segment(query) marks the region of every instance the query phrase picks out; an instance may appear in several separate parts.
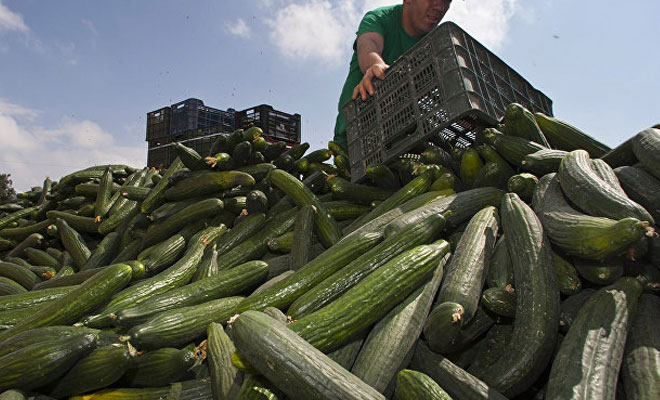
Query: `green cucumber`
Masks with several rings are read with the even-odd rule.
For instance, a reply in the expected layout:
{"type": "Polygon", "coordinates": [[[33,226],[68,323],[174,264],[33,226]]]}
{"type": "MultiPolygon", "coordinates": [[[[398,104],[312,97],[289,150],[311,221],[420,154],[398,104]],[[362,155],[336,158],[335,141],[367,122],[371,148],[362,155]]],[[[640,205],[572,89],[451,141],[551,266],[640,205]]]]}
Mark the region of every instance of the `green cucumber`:
{"type": "Polygon", "coordinates": [[[322,351],[329,351],[335,349],[370,326],[393,308],[423,283],[436,269],[440,260],[450,250],[447,241],[441,240],[430,245],[421,245],[402,253],[363,279],[337,299],[323,308],[301,318],[289,325],[291,329],[315,347],[322,351]],[[356,304],[363,305],[356,308],[356,304]]]}
{"type": "Polygon", "coordinates": [[[521,166],[523,160],[526,155],[548,148],[535,142],[520,137],[505,135],[493,128],[488,128],[484,130],[484,139],[486,143],[490,145],[507,161],[514,166],[521,166]]]}
{"type": "Polygon", "coordinates": [[[195,175],[176,183],[175,185],[165,190],[164,195],[168,201],[174,201],[217,193],[239,185],[246,187],[254,186],[255,180],[252,176],[244,172],[232,170],[233,171],[226,171],[214,172],[210,171],[195,175]]]}
{"type": "Polygon", "coordinates": [[[535,175],[528,173],[520,173],[512,176],[508,179],[507,186],[508,191],[518,194],[518,196],[526,202],[531,203],[535,187],[538,183],[538,179],[535,175]]]}
{"type": "Polygon", "coordinates": [[[495,245],[487,271],[485,280],[488,287],[504,287],[513,284],[513,269],[509,252],[506,243],[506,236],[502,234],[495,245]]]}
{"type": "Polygon", "coordinates": [[[592,288],[586,288],[583,290],[567,297],[561,302],[560,309],[560,321],[559,323],[561,332],[565,333],[569,330],[575,319],[579,311],[592,294],[596,292],[596,289],[592,288]]]}
{"type": "Polygon", "coordinates": [[[655,178],[660,179],[660,172],[657,170],[660,165],[660,159],[657,153],[660,149],[660,129],[656,128],[658,126],[642,130],[632,138],[632,149],[635,156],[649,173],[653,175],[655,178]]]}
{"type": "Polygon", "coordinates": [[[236,313],[236,307],[244,297],[226,297],[191,306],[165,311],[155,315],[144,323],[134,326],[129,330],[126,338],[139,349],[152,349],[167,346],[180,346],[197,339],[205,334],[208,324],[212,322],[225,322],[236,313]]]}
{"type": "Polygon", "coordinates": [[[321,399],[385,399],[382,395],[350,373],[279,322],[258,311],[246,311],[240,315],[233,324],[232,332],[238,354],[290,398],[321,399]]]}
{"type": "Polygon", "coordinates": [[[514,194],[509,193],[504,196],[500,210],[503,230],[507,236],[507,246],[513,263],[516,291],[516,310],[512,338],[503,357],[476,376],[505,395],[512,397],[527,390],[542,373],[551,361],[557,336],[557,327],[559,323],[559,293],[556,274],[552,261],[550,244],[534,211],[514,194]],[[533,330],[536,334],[530,335],[533,330]]]}
{"type": "Polygon", "coordinates": [[[73,259],[77,268],[82,269],[91,255],[91,252],[88,247],[82,236],[63,219],[57,217],[56,224],[60,238],[65,249],[66,249],[73,259]]]}
{"type": "Polygon", "coordinates": [[[165,202],[164,195],[164,191],[169,185],[170,178],[176,171],[181,170],[184,166],[179,157],[177,157],[171,164],[161,179],[152,189],[146,199],[141,202],[140,209],[143,214],[149,214],[165,202]]]}
{"type": "Polygon", "coordinates": [[[660,191],[660,181],[645,170],[636,166],[623,166],[613,169],[625,192],[631,199],[644,207],[652,216],[656,220],[660,220],[660,200],[657,195],[660,191]]]}
{"type": "Polygon", "coordinates": [[[483,291],[481,298],[482,306],[487,310],[499,316],[507,318],[514,318],[516,309],[516,297],[514,289],[510,286],[505,287],[492,287],[483,291]]]}
{"type": "Polygon", "coordinates": [[[620,219],[630,217],[653,224],[654,220],[648,212],[643,207],[611,187],[598,176],[593,169],[588,153],[583,150],[574,150],[565,156],[562,160],[558,174],[559,180],[563,191],[568,199],[581,209],[590,215],[620,219]]]}
{"type": "Polygon", "coordinates": [[[32,289],[35,285],[41,281],[38,276],[27,268],[5,261],[0,262],[0,277],[5,277],[10,279],[16,282],[28,290],[32,289]]]}
{"type": "Polygon", "coordinates": [[[540,179],[535,191],[533,199],[533,207],[542,222],[545,231],[552,243],[569,255],[592,260],[600,260],[622,253],[646,236],[652,235],[652,231],[647,222],[642,222],[635,218],[625,218],[617,221],[609,218],[595,217],[584,214],[572,208],[564,197],[556,174],[549,174],[540,179]]]}
{"type": "Polygon", "coordinates": [[[396,375],[396,387],[394,395],[397,400],[450,400],[452,399],[447,392],[442,389],[432,378],[425,374],[420,372],[407,369],[403,369],[396,375]]]}
{"type": "Polygon", "coordinates": [[[510,103],[505,110],[503,134],[521,137],[535,142],[541,145],[549,148],[550,145],[540,128],[533,114],[526,108],[522,105],[517,103],[510,103]]]}
{"type": "Polygon", "coordinates": [[[171,385],[157,388],[111,388],[105,389],[85,395],[70,397],[70,400],[151,400],[173,399],[180,400],[212,400],[213,396],[210,382],[210,378],[203,378],[173,383],[171,385]]]}
{"type": "Polygon", "coordinates": [[[576,396],[586,396],[583,398],[614,398],[617,380],[623,356],[628,327],[637,306],[638,299],[642,291],[642,284],[634,278],[625,277],[618,280],[613,284],[602,288],[592,295],[577,315],[576,319],[563,340],[552,364],[545,398],[549,400],[572,398],[576,396]]]}
{"type": "Polygon", "coordinates": [[[542,149],[524,156],[521,163],[521,167],[526,171],[529,171],[536,175],[540,176],[558,171],[561,161],[568,153],[566,150],[542,149]]]}
{"type": "Polygon", "coordinates": [[[47,303],[63,296],[75,288],[74,286],[67,286],[65,287],[61,287],[36,291],[29,291],[24,293],[11,295],[0,296],[0,309],[5,311],[23,308],[47,303]]]}
{"type": "Polygon", "coordinates": [[[240,376],[237,369],[233,365],[231,361],[231,356],[235,351],[235,346],[224,330],[222,325],[216,322],[212,322],[208,325],[207,332],[207,341],[206,348],[210,374],[214,396],[215,399],[229,398],[233,390],[238,390],[240,376]]]}
{"type": "Polygon", "coordinates": [[[116,313],[115,322],[123,326],[132,326],[138,323],[142,323],[155,314],[180,307],[199,304],[209,300],[238,295],[250,290],[266,279],[268,265],[262,261],[250,261],[229,270],[220,272],[216,275],[151,297],[132,307],[124,309],[116,313]]]}
{"type": "Polygon", "coordinates": [[[582,288],[582,284],[578,272],[573,264],[555,252],[553,250],[553,262],[558,278],[559,289],[561,294],[569,296],[580,291],[582,288]]]}
{"type": "Polygon", "coordinates": [[[136,387],[159,387],[183,380],[192,378],[192,374],[190,370],[198,361],[195,351],[187,347],[180,349],[169,347],[163,347],[145,353],[135,357],[130,369],[124,374],[119,384],[123,386],[136,387]]]}
{"type": "Polygon", "coordinates": [[[541,130],[548,139],[553,147],[568,151],[572,151],[578,149],[583,149],[589,152],[592,157],[600,157],[610,150],[610,148],[586,134],[577,128],[559,119],[538,112],[533,115],[541,130]]]}
{"type": "Polygon", "coordinates": [[[295,221],[292,240],[293,244],[290,254],[290,269],[296,270],[306,264],[310,261],[310,253],[312,244],[314,221],[314,215],[316,211],[315,207],[312,205],[307,205],[302,207],[301,207],[295,221]]]}

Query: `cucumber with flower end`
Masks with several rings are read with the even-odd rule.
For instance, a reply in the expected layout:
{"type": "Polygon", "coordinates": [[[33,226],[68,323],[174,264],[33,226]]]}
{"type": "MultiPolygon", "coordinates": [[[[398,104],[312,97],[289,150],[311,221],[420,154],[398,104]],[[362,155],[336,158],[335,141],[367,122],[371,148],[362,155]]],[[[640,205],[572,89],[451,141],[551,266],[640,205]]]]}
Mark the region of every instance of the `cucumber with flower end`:
{"type": "Polygon", "coordinates": [[[248,214],[265,213],[268,208],[268,199],[266,195],[262,191],[258,190],[252,190],[247,194],[246,199],[246,207],[248,214]]]}
{"type": "Polygon", "coordinates": [[[145,269],[149,272],[158,272],[174,263],[183,253],[186,247],[186,238],[178,232],[162,242],[155,244],[141,251],[137,256],[137,260],[141,262],[145,265],[145,269]]]}
{"type": "Polygon", "coordinates": [[[116,313],[115,322],[122,326],[132,326],[145,321],[155,314],[180,307],[199,304],[209,300],[238,295],[254,288],[265,280],[268,272],[268,264],[259,260],[255,260],[240,265],[229,270],[220,272],[216,275],[151,297],[132,307],[124,309],[116,313]]]}
{"type": "Polygon", "coordinates": [[[530,140],[515,136],[506,135],[494,128],[487,128],[483,130],[484,136],[484,141],[491,146],[507,161],[512,165],[516,167],[521,166],[523,160],[526,155],[548,148],[530,140]]]}
{"type": "Polygon", "coordinates": [[[42,234],[38,233],[32,233],[25,238],[12,249],[5,254],[5,257],[19,257],[24,254],[24,250],[29,247],[39,247],[43,243],[45,238],[42,234]]]}
{"type": "Polygon", "coordinates": [[[220,213],[223,209],[223,202],[216,198],[211,198],[202,200],[183,209],[160,223],[150,225],[143,238],[143,248],[147,247],[165,240],[185,226],[201,219],[209,219],[220,213]]]}
{"type": "Polygon", "coordinates": [[[609,147],[591,137],[577,128],[559,119],[538,112],[534,114],[535,120],[543,133],[553,147],[568,151],[572,151],[578,149],[583,149],[589,152],[592,157],[601,157],[611,149],[609,147]]]}
{"type": "Polygon", "coordinates": [[[240,384],[238,371],[231,361],[231,356],[235,351],[235,347],[232,341],[226,333],[220,323],[212,322],[208,325],[207,332],[206,351],[213,391],[215,399],[221,399],[230,398],[230,392],[237,390],[240,384]]]}
{"type": "Polygon", "coordinates": [[[505,110],[503,134],[507,135],[518,136],[535,142],[548,148],[551,147],[535,119],[534,115],[526,108],[522,105],[517,103],[510,103],[505,110]]]}
{"type": "Polygon", "coordinates": [[[198,357],[195,350],[187,347],[181,349],[169,347],[163,347],[154,350],[145,352],[134,358],[133,363],[123,376],[118,384],[122,386],[137,387],[158,387],[167,385],[171,383],[193,378],[193,373],[189,370],[198,362],[198,357]]]}
{"type": "Polygon", "coordinates": [[[246,311],[240,315],[232,325],[232,333],[238,354],[243,358],[269,381],[291,398],[340,399],[384,399],[384,396],[354,376],[279,322],[260,312],[254,311],[246,311]]]}
{"type": "Polygon", "coordinates": [[[216,245],[215,243],[211,246],[207,246],[205,250],[204,249],[204,254],[190,282],[194,282],[210,278],[218,274],[219,272],[217,261],[217,252],[216,245]]]}
{"type": "Polygon", "coordinates": [[[287,279],[277,283],[264,290],[257,295],[249,297],[239,305],[238,312],[249,310],[262,310],[268,306],[272,306],[283,309],[289,306],[299,297],[332,274],[346,265],[357,257],[376,245],[382,239],[382,233],[364,233],[366,234],[355,235],[352,239],[344,241],[331,247],[296,271],[287,279]]]}
{"type": "Polygon", "coordinates": [[[656,296],[648,294],[642,294],[639,299],[637,308],[632,319],[626,342],[621,374],[622,379],[627,398],[643,400],[650,400],[660,398],[660,336],[657,327],[660,320],[660,299],[656,296]]]}
{"type": "Polygon", "coordinates": [[[219,256],[227,252],[240,243],[249,238],[262,229],[266,221],[266,216],[262,213],[257,213],[255,214],[249,214],[244,221],[219,238],[217,242],[217,250],[219,256]]]}
{"type": "Polygon", "coordinates": [[[98,231],[99,224],[94,218],[77,215],[62,211],[56,210],[51,210],[46,212],[46,217],[55,221],[57,217],[65,220],[72,228],[80,232],[93,233],[97,233],[98,231]]]}
{"type": "Polygon", "coordinates": [[[503,171],[504,175],[510,176],[515,174],[515,172],[511,165],[491,146],[485,143],[477,147],[479,154],[484,160],[486,162],[491,162],[496,164],[500,166],[502,171],[503,171]]]}
{"type": "Polygon", "coordinates": [[[404,362],[408,353],[412,350],[422,331],[425,319],[430,309],[441,282],[446,261],[450,256],[446,254],[435,270],[432,279],[420,287],[393,309],[374,326],[365,340],[351,369],[352,373],[383,394],[388,385],[394,378],[398,370],[404,362]]]}
{"type": "Polygon", "coordinates": [[[299,180],[290,174],[282,170],[276,169],[271,171],[268,179],[276,186],[294,200],[298,206],[313,205],[316,207],[315,222],[320,241],[328,248],[338,241],[341,237],[341,233],[335,221],[325,207],[313,193],[299,180]]]}
{"type": "MultiPolygon", "coordinates": [[[[614,171],[625,192],[631,199],[640,204],[652,215],[655,220],[660,220],[660,197],[656,194],[660,193],[660,181],[645,170],[637,166],[623,166],[615,168],[614,171]]],[[[0,235],[3,233],[0,230],[0,235]]]]}
{"type": "Polygon", "coordinates": [[[348,226],[346,229],[353,230],[367,222],[372,220],[413,198],[427,191],[433,182],[433,175],[432,170],[419,175],[403,187],[387,198],[365,215],[359,218],[348,226]]]}
{"type": "Polygon", "coordinates": [[[529,203],[531,203],[535,187],[538,182],[538,178],[534,175],[529,173],[521,173],[512,176],[508,179],[507,186],[508,191],[518,194],[520,198],[529,203]]]}
{"type": "Polygon", "coordinates": [[[491,162],[487,162],[478,172],[473,181],[472,187],[476,188],[479,187],[490,186],[505,190],[507,189],[507,182],[511,175],[509,172],[502,168],[501,164],[491,162]]]}
{"type": "Polygon", "coordinates": [[[328,179],[328,183],[333,194],[333,198],[343,200],[351,201],[360,204],[369,204],[375,200],[385,200],[393,194],[392,191],[376,187],[353,183],[343,178],[335,176],[328,179]]]}
{"type": "Polygon", "coordinates": [[[110,299],[113,294],[128,284],[131,278],[132,268],[125,264],[117,264],[105,268],[63,296],[47,304],[11,328],[0,333],[0,342],[12,336],[30,329],[46,326],[68,324],[75,322],[81,317],[110,299]]]}
{"type": "Polygon", "coordinates": [[[29,270],[36,274],[42,281],[50,280],[50,279],[54,278],[58,271],[51,267],[45,266],[33,266],[29,268],[29,270]]]}
{"type": "Polygon", "coordinates": [[[446,215],[447,222],[449,228],[455,227],[468,220],[478,211],[487,206],[499,206],[501,202],[504,192],[498,189],[491,187],[482,187],[461,192],[435,200],[416,209],[411,210],[388,223],[385,229],[385,236],[387,237],[398,234],[410,223],[414,223],[415,220],[420,221],[433,214],[439,214],[446,215]]]}
{"type": "Polygon", "coordinates": [[[208,227],[194,235],[188,244],[188,248],[182,257],[173,265],[153,277],[142,280],[118,293],[100,310],[95,314],[84,318],[83,323],[91,327],[103,327],[110,326],[112,322],[111,313],[115,313],[123,309],[131,307],[143,301],[149,297],[183,286],[189,282],[204,252],[206,245],[214,240],[226,229],[225,225],[218,227],[208,227]]]}
{"type": "Polygon", "coordinates": [[[600,178],[593,169],[589,155],[585,150],[574,150],[565,156],[562,160],[558,174],[559,181],[563,192],[569,200],[582,210],[591,215],[619,219],[630,217],[654,224],[652,216],[640,205],[618,192],[600,178]]]}
{"type": "Polygon", "coordinates": [[[273,143],[268,143],[266,148],[263,153],[265,158],[267,162],[271,162],[281,155],[286,147],[286,143],[281,141],[273,143]]]}
{"type": "Polygon", "coordinates": [[[628,328],[636,309],[639,296],[642,292],[642,284],[635,278],[623,277],[611,285],[600,289],[590,297],[579,312],[573,324],[564,338],[554,359],[550,372],[545,398],[549,400],[573,398],[606,399],[615,398],[616,384],[622,361],[628,328]]]}
{"type": "Polygon", "coordinates": [[[452,400],[448,393],[439,386],[432,378],[425,374],[420,372],[407,369],[403,369],[396,375],[396,386],[394,395],[397,400],[452,400]]]}
{"type": "Polygon", "coordinates": [[[444,226],[446,220],[440,215],[433,215],[423,221],[409,225],[401,234],[387,239],[361,254],[348,264],[332,274],[302,295],[291,304],[287,313],[296,319],[320,309],[341,296],[349,289],[354,286],[371,273],[376,270],[401,253],[416,246],[429,243],[444,226]]]}
{"type": "Polygon", "coordinates": [[[476,313],[485,279],[486,268],[490,262],[499,227],[499,220],[497,209],[492,206],[487,206],[476,213],[470,220],[462,236],[446,269],[444,278],[436,300],[438,308],[431,311],[424,327],[424,335],[429,346],[433,351],[442,353],[449,352],[453,346],[461,327],[472,319],[476,313]],[[460,305],[458,313],[452,313],[452,318],[446,318],[446,312],[447,306],[441,307],[443,303],[450,303],[452,309],[456,303],[460,305]]]}
{"type": "Polygon", "coordinates": [[[81,358],[93,350],[96,345],[97,334],[84,334],[38,342],[8,354],[0,358],[3,367],[0,373],[0,392],[12,388],[27,391],[50,383],[55,380],[75,364],[81,358]]]}
{"type": "Polygon", "coordinates": [[[446,172],[440,174],[433,182],[429,190],[437,191],[444,190],[453,190],[455,185],[456,177],[450,172],[446,171],[446,172]]]}
{"type": "Polygon", "coordinates": [[[291,329],[319,350],[326,352],[335,349],[366,329],[397,305],[432,275],[442,259],[449,251],[449,244],[442,239],[432,244],[418,246],[400,254],[372,273],[368,275],[340,297],[325,307],[303,317],[289,325],[291,329]]]}
{"type": "Polygon", "coordinates": [[[516,308],[513,334],[506,351],[500,359],[477,375],[482,380],[505,395],[511,397],[518,395],[528,389],[544,371],[551,361],[557,337],[557,327],[559,323],[559,293],[556,273],[553,266],[550,244],[534,211],[514,194],[509,193],[504,196],[500,210],[503,230],[507,236],[507,244],[512,261],[514,271],[516,294],[516,308]]]}
{"type": "Polygon", "coordinates": [[[178,182],[173,186],[165,190],[164,195],[168,201],[175,201],[217,193],[239,185],[246,187],[252,187],[255,183],[255,179],[247,173],[239,171],[233,170],[231,171],[220,171],[218,172],[208,171],[190,177],[178,182]]]}
{"type": "Polygon", "coordinates": [[[224,323],[232,316],[236,314],[236,307],[244,297],[235,296],[218,299],[195,305],[165,311],[155,315],[143,323],[132,327],[124,339],[129,341],[139,349],[153,349],[167,346],[172,347],[180,346],[195,340],[204,335],[209,323],[214,322],[224,323]]]}
{"type": "Polygon", "coordinates": [[[468,400],[506,400],[507,398],[481,380],[456,365],[442,355],[432,352],[424,342],[420,341],[416,347],[415,354],[409,368],[419,371],[428,375],[437,383],[442,387],[447,390],[450,396],[455,399],[468,400]]]}
{"type": "Polygon", "coordinates": [[[523,170],[531,172],[539,176],[542,176],[548,173],[557,172],[559,168],[562,159],[568,152],[563,150],[549,149],[542,149],[524,156],[521,163],[521,166],[523,170]]]}
{"type": "Polygon", "coordinates": [[[533,199],[533,207],[542,222],[544,229],[552,243],[569,255],[592,260],[601,260],[611,256],[617,255],[625,251],[644,237],[652,235],[653,229],[649,227],[648,222],[643,222],[635,218],[625,218],[617,221],[609,218],[588,216],[572,208],[565,199],[556,174],[548,174],[540,179],[536,187],[533,199]]]}
{"type": "Polygon", "coordinates": [[[364,205],[342,200],[335,200],[331,201],[325,201],[324,204],[333,218],[337,221],[353,220],[362,216],[370,212],[373,208],[370,206],[364,205]]]}
{"type": "Polygon", "coordinates": [[[119,380],[133,362],[133,356],[127,345],[118,343],[105,346],[100,346],[95,349],[88,355],[79,360],[74,366],[55,382],[48,392],[49,396],[60,398],[85,393],[106,387],[114,383],[119,380]]]}

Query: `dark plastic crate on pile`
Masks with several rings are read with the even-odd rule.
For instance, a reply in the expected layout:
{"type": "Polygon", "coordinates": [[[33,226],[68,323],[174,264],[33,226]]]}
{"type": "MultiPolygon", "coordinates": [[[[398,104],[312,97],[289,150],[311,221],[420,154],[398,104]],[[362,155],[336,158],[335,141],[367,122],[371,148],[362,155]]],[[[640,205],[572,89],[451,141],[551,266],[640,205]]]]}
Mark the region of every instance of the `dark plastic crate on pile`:
{"type": "Polygon", "coordinates": [[[495,125],[503,115],[508,104],[515,102],[522,104],[531,111],[552,115],[552,101],[528,82],[519,74],[454,23],[446,22],[437,27],[391,65],[387,72],[385,80],[374,80],[375,94],[364,101],[359,98],[344,105],[343,109],[346,119],[352,182],[360,181],[365,177],[367,166],[376,163],[389,163],[426,140],[439,143],[445,148],[470,146],[479,141],[477,134],[483,127],[495,125]]]}
{"type": "Polygon", "coordinates": [[[148,113],[147,114],[147,121],[146,140],[149,141],[168,137],[170,133],[170,125],[171,107],[165,107],[148,113]]]}
{"type": "Polygon", "coordinates": [[[290,114],[276,110],[271,106],[266,104],[262,104],[257,106],[236,112],[235,117],[235,129],[247,129],[251,126],[257,126],[263,130],[263,135],[267,141],[272,142],[279,141],[283,141],[289,144],[298,144],[301,140],[301,118],[300,114],[290,114]]]}
{"type": "Polygon", "coordinates": [[[235,111],[231,108],[225,111],[205,106],[202,100],[191,98],[185,100],[171,105],[171,111],[170,134],[175,135],[191,130],[218,125],[225,125],[233,128],[235,122],[234,117],[235,111]]]}
{"type": "Polygon", "coordinates": [[[147,154],[147,167],[164,168],[168,168],[173,160],[170,154],[174,152],[170,145],[165,145],[153,148],[149,148],[147,154]]]}

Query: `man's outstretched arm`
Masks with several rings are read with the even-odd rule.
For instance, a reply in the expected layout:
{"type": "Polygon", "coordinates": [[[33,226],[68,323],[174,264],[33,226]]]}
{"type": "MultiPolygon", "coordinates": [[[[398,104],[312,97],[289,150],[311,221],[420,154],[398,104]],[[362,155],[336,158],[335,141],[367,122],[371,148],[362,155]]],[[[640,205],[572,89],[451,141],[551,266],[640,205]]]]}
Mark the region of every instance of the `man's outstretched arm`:
{"type": "Polygon", "coordinates": [[[360,35],[357,40],[357,55],[360,68],[364,75],[361,81],[355,88],[353,92],[352,99],[356,99],[359,94],[364,101],[368,95],[374,95],[374,90],[372,81],[374,77],[381,79],[385,79],[385,70],[390,67],[383,60],[382,55],[384,44],[383,36],[375,32],[367,32],[360,35]]]}

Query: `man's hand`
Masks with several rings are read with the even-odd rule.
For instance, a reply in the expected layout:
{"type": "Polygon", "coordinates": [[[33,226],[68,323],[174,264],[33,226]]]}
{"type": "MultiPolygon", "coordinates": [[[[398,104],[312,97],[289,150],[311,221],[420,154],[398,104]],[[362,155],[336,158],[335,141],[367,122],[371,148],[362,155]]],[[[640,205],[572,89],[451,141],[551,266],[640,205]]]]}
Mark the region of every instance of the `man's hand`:
{"type": "Polygon", "coordinates": [[[385,79],[385,72],[389,67],[389,65],[382,63],[377,63],[372,65],[366,70],[364,75],[362,79],[359,84],[355,87],[353,92],[352,99],[355,100],[359,94],[361,96],[362,100],[366,100],[367,94],[372,95],[374,94],[374,89],[372,81],[374,77],[381,79],[385,79]]]}

